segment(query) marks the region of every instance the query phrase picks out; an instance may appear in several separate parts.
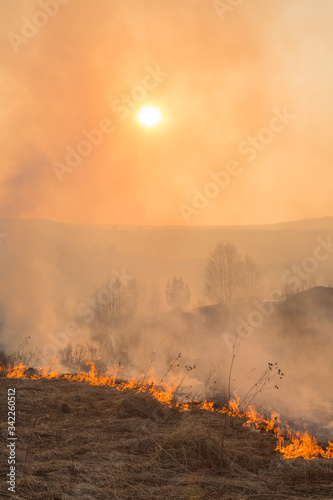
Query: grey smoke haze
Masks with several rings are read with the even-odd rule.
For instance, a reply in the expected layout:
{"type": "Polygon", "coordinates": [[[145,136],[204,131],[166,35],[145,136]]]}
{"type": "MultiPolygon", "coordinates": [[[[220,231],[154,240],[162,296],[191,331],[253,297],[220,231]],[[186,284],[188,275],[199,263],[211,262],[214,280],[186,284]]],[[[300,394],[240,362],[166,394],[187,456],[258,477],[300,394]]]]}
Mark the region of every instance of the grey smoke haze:
{"type": "MultiPolygon", "coordinates": [[[[248,252],[258,262],[262,275],[262,286],[258,299],[269,299],[271,290],[283,287],[285,272],[312,255],[319,235],[328,241],[327,234],[332,234],[332,218],[322,220],[249,228],[149,228],[82,226],[66,225],[45,221],[1,220],[1,230],[8,235],[1,245],[1,342],[12,352],[30,334],[29,350],[42,349],[48,344],[61,348],[67,323],[75,320],[80,326],[79,334],[68,340],[83,343],[100,340],[105,361],[110,366],[121,361],[129,375],[144,373],[157,350],[158,356],[152,365],[157,377],[162,377],[170,363],[178,354],[182,353],[180,371],[187,365],[198,366],[185,380],[185,385],[192,391],[201,391],[210,368],[220,361],[220,369],[215,378],[218,388],[225,388],[230,364],[230,354],[224,333],[235,334],[239,328],[238,316],[248,324],[250,315],[259,308],[251,301],[231,314],[226,310],[224,314],[209,320],[209,314],[194,308],[207,302],[203,298],[204,270],[210,251],[220,239],[234,242],[242,255],[248,252]],[[86,322],[76,311],[95,291],[104,287],[112,275],[112,269],[120,273],[124,267],[127,274],[137,277],[142,285],[138,317],[112,331],[97,321],[86,322]],[[165,299],[165,282],[174,274],[182,276],[191,288],[192,298],[189,313],[182,316],[170,314],[165,299]]],[[[258,402],[293,416],[301,415],[316,421],[319,415],[325,415],[325,426],[329,425],[324,409],[330,407],[333,396],[330,382],[332,375],[331,361],[332,343],[331,331],[332,319],[330,312],[333,306],[325,294],[305,298],[287,314],[276,307],[242,344],[235,365],[233,386],[241,396],[270,362],[277,362],[286,375],[278,390],[265,392],[258,402]]],[[[319,284],[327,285],[332,277],[332,256],[319,264],[315,274],[319,284]]],[[[66,371],[69,367],[59,365],[59,359],[56,355],[57,367],[66,371]]]]}

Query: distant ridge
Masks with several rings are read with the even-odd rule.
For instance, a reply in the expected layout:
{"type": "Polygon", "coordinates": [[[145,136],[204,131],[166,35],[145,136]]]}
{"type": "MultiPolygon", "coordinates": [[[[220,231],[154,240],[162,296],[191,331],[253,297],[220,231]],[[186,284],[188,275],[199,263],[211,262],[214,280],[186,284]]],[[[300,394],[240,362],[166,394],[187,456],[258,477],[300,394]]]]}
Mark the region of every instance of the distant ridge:
{"type": "Polygon", "coordinates": [[[318,218],[306,218],[293,221],[283,222],[278,222],[266,224],[236,225],[149,225],[116,224],[96,223],[70,223],[54,221],[47,219],[0,218],[0,223],[42,223],[58,224],[63,226],[94,229],[95,228],[119,230],[133,230],[137,229],[141,230],[158,229],[179,229],[183,230],[198,229],[248,230],[282,230],[333,230],[333,216],[329,216],[318,218]]]}

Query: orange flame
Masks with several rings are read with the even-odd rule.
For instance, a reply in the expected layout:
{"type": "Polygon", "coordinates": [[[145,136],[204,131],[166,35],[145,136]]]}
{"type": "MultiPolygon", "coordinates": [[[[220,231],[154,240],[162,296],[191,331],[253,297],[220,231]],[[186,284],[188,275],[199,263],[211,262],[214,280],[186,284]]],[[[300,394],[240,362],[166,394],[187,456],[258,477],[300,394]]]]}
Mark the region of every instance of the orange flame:
{"type": "MultiPolygon", "coordinates": [[[[330,440],[326,450],[318,444],[317,439],[306,432],[302,434],[298,432],[292,433],[287,423],[282,427],[279,413],[272,412],[269,418],[259,413],[252,405],[245,412],[241,412],[239,406],[240,398],[235,394],[235,398],[230,400],[227,406],[221,410],[214,409],[213,402],[204,401],[199,404],[197,408],[213,412],[226,413],[231,416],[246,418],[242,426],[253,427],[264,432],[273,432],[277,440],[276,451],[280,452],[286,460],[299,457],[309,460],[321,457],[329,459],[333,457],[333,444],[330,440]]],[[[37,374],[29,378],[37,380],[42,378],[51,379],[66,379],[72,381],[86,382],[91,385],[115,387],[118,391],[132,390],[139,392],[149,392],[155,399],[168,406],[172,406],[174,395],[177,390],[177,383],[166,385],[162,388],[156,381],[153,372],[143,381],[134,377],[129,380],[117,383],[117,378],[120,368],[116,367],[101,375],[93,362],[87,362],[89,369],[89,374],[62,375],[49,367],[37,370],[37,374]]],[[[28,378],[26,373],[27,367],[22,363],[9,370],[0,369],[0,371],[6,371],[7,378],[28,378]]],[[[191,408],[190,404],[175,403],[175,406],[181,411],[189,411],[191,408]]]]}
{"type": "Polygon", "coordinates": [[[213,403],[214,402],[207,402],[206,400],[201,404],[199,405],[199,409],[207,410],[213,412],[214,412],[213,403]]]}
{"type": "Polygon", "coordinates": [[[15,367],[7,374],[7,378],[26,378],[26,376],[24,374],[27,368],[24,364],[25,363],[20,363],[19,365],[15,367]]]}

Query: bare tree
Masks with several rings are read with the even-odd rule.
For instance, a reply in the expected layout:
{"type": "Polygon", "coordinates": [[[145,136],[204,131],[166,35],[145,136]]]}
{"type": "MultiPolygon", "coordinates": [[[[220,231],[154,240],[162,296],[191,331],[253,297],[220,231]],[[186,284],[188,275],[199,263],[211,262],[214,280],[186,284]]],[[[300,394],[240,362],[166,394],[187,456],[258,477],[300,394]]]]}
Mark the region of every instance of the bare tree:
{"type": "Polygon", "coordinates": [[[312,288],[316,286],[317,282],[315,275],[310,275],[305,278],[301,280],[297,277],[293,277],[289,282],[285,283],[282,289],[281,299],[286,299],[298,293],[312,288]],[[295,282],[296,279],[296,284],[295,282]]]}
{"type": "Polygon", "coordinates": [[[166,298],[168,305],[176,309],[180,309],[184,307],[190,303],[191,294],[190,290],[189,285],[184,283],[183,278],[178,278],[174,276],[171,281],[170,278],[166,285],[166,298]]]}
{"type": "Polygon", "coordinates": [[[137,279],[135,278],[131,280],[125,285],[122,284],[120,280],[117,278],[113,281],[111,289],[109,285],[107,285],[103,288],[96,290],[94,296],[96,319],[107,326],[112,326],[119,321],[135,316],[137,309],[140,290],[140,285],[137,279]]]}
{"type": "Polygon", "coordinates": [[[219,242],[216,246],[211,255],[206,268],[205,278],[205,292],[209,299],[217,303],[232,304],[239,302],[242,298],[254,296],[258,290],[259,280],[259,274],[258,269],[254,261],[248,255],[243,260],[234,245],[230,243],[219,242]]]}
{"type": "Polygon", "coordinates": [[[255,262],[250,256],[246,255],[245,259],[240,263],[240,269],[239,292],[239,299],[253,296],[258,292],[260,279],[258,268],[255,262]]]}

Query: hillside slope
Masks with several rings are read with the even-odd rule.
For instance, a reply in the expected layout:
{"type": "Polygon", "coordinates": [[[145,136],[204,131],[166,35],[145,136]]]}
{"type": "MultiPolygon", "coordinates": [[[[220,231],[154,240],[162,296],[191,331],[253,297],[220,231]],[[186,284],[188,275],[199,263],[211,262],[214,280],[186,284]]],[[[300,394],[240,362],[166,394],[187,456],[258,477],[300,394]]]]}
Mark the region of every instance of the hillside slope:
{"type": "MultiPolygon", "coordinates": [[[[1,395],[5,399],[8,387],[17,388],[17,479],[16,494],[9,494],[2,480],[1,498],[24,500],[67,500],[77,498],[81,500],[183,500],[246,499],[263,500],[269,498],[278,500],[321,499],[332,499],[333,460],[319,459],[307,461],[300,459],[286,461],[275,449],[276,440],[273,435],[260,433],[243,427],[241,418],[228,417],[193,407],[191,411],[181,412],[164,406],[147,394],[128,391],[121,393],[110,387],[87,386],[83,383],[64,380],[40,380],[4,379],[1,385],[1,395]]],[[[1,450],[1,478],[7,473],[7,449],[2,439],[1,450]]],[[[1,416],[1,432],[7,433],[5,414],[1,416]]]]}

